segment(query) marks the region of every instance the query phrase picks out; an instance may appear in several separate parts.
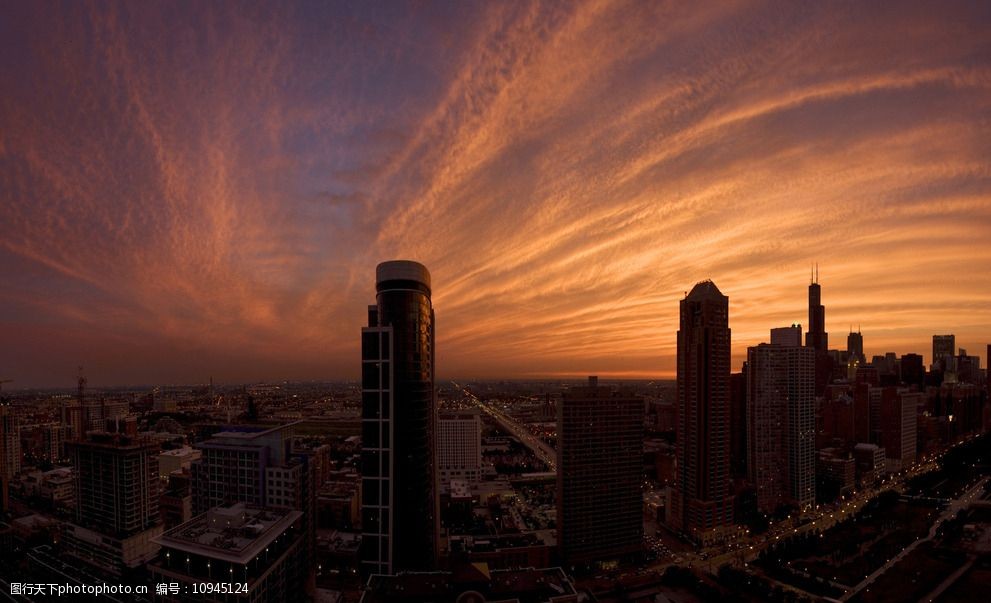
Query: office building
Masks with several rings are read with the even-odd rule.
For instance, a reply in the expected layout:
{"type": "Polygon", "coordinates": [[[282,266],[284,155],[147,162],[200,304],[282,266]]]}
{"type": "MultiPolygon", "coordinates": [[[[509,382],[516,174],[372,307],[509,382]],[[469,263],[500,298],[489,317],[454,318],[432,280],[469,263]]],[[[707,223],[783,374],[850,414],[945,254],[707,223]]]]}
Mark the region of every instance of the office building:
{"type": "Polygon", "coordinates": [[[793,324],[788,327],[772,328],[770,332],[770,344],[776,345],[796,347],[802,345],[802,328],[800,324],[793,324]]]}
{"type": "Polygon", "coordinates": [[[76,504],[74,522],[66,524],[63,539],[67,552],[118,577],[138,568],[154,557],[157,547],[152,540],[162,532],[159,514],[159,498],[160,488],[157,459],[159,448],[155,441],[118,434],[94,432],[86,440],[67,443],[67,453],[74,468],[73,474],[76,504]]]}
{"type": "Polygon", "coordinates": [[[263,509],[238,503],[233,505],[215,508],[162,534],[155,542],[161,546],[161,553],[149,567],[153,583],[176,584],[180,587],[166,595],[156,595],[155,601],[179,603],[189,601],[218,602],[235,601],[247,603],[278,602],[292,603],[310,600],[301,586],[308,578],[306,531],[303,512],[289,509],[263,509]],[[233,592],[228,594],[216,589],[203,589],[204,584],[228,585],[233,592]]]}
{"type": "Polygon", "coordinates": [[[290,455],[290,444],[294,434],[295,423],[271,428],[246,426],[228,427],[194,446],[201,456],[189,463],[192,479],[193,501],[193,515],[200,515],[212,508],[241,502],[256,507],[283,507],[306,511],[310,505],[304,494],[310,490],[308,467],[299,459],[290,455]]]}
{"type": "Polygon", "coordinates": [[[9,507],[9,485],[14,476],[20,472],[22,455],[20,444],[20,422],[12,407],[7,404],[0,402],[0,512],[7,511],[9,507]]]}
{"type": "Polygon", "coordinates": [[[864,364],[866,360],[864,353],[864,347],[863,336],[859,330],[856,332],[849,332],[847,340],[847,352],[850,359],[856,358],[859,364],[864,364]]]}
{"type": "Polygon", "coordinates": [[[362,570],[367,574],[391,574],[396,572],[434,569],[436,562],[439,511],[436,490],[435,461],[434,314],[431,304],[431,282],[429,273],[423,265],[409,261],[390,261],[379,264],[376,271],[376,304],[368,308],[368,326],[362,329],[362,553],[362,570]]]}
{"type": "Polygon", "coordinates": [[[306,535],[305,556],[309,579],[299,587],[311,591],[313,587],[316,535],[316,498],[315,467],[307,455],[293,454],[292,447],[297,422],[275,427],[231,426],[194,446],[203,454],[199,459],[191,461],[190,470],[192,481],[192,509],[194,518],[217,507],[227,507],[239,503],[255,508],[274,509],[293,509],[303,513],[301,525],[306,535]]]}
{"type": "Polygon", "coordinates": [[[677,443],[678,476],[669,517],[672,528],[701,543],[716,541],[727,535],[733,519],[733,498],[730,492],[729,426],[730,414],[729,386],[731,333],[728,324],[728,300],[711,281],[702,281],[680,302],[680,328],[678,332],[677,385],[678,406],[676,435],[677,443]]]}
{"type": "Polygon", "coordinates": [[[479,409],[473,409],[439,412],[437,422],[437,447],[438,469],[441,490],[446,490],[451,480],[478,481],[481,477],[482,462],[481,445],[481,421],[479,409]]]}
{"type": "Polygon", "coordinates": [[[180,448],[163,451],[159,456],[159,474],[161,478],[166,478],[175,471],[190,471],[192,462],[202,457],[202,451],[188,446],[184,446],[180,448]]]}
{"type": "Polygon", "coordinates": [[[925,395],[918,392],[910,392],[892,387],[888,387],[881,390],[880,403],[880,445],[884,447],[886,455],[886,468],[888,472],[897,472],[907,469],[915,462],[917,443],[917,418],[920,405],[924,405],[925,395]]]}
{"type": "Polygon", "coordinates": [[[559,549],[563,560],[571,567],[636,559],[642,551],[643,527],[643,505],[641,484],[643,459],[643,400],[629,392],[599,386],[595,377],[590,377],[588,387],[576,387],[566,392],[558,405],[557,484],[557,524],[559,549]]]}
{"type": "Polygon", "coordinates": [[[772,513],[782,504],[794,504],[801,511],[808,510],[815,502],[815,398],[814,394],[815,352],[812,348],[763,344],[748,349],[748,397],[747,404],[748,478],[756,489],[759,510],[772,513]]]}
{"type": "Polygon", "coordinates": [[[951,372],[954,370],[953,361],[956,354],[955,335],[950,334],[946,335],[933,335],[932,340],[932,371],[951,372]]]}

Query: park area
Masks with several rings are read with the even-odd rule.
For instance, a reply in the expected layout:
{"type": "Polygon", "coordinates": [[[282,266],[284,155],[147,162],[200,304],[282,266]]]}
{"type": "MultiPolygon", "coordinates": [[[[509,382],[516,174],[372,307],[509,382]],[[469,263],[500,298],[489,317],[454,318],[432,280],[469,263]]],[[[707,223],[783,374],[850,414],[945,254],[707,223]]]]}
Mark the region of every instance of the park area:
{"type": "Polygon", "coordinates": [[[854,586],[883,565],[915,540],[925,536],[939,513],[938,505],[901,501],[895,491],[886,491],[871,500],[856,514],[824,532],[808,532],[773,546],[761,554],[756,564],[771,577],[824,596],[835,596],[836,589],[854,586]]]}

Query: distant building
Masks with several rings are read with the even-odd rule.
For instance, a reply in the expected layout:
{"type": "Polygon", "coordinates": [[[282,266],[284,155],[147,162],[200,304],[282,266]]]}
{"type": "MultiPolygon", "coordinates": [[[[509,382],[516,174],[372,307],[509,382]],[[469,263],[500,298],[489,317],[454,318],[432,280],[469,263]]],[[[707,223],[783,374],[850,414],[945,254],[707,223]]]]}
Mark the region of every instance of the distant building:
{"type": "Polygon", "coordinates": [[[729,378],[730,372],[730,330],[728,324],[728,300],[710,280],[697,284],[680,304],[680,328],[678,332],[677,394],[678,398],[677,429],[678,477],[669,518],[672,527],[698,542],[709,543],[727,536],[733,521],[733,498],[730,492],[730,438],[729,434],[730,406],[729,378]]]}
{"type": "Polygon", "coordinates": [[[185,445],[184,447],[176,449],[163,451],[159,456],[159,474],[161,478],[166,478],[175,471],[190,470],[192,462],[202,458],[202,451],[185,445]]]}
{"type": "Polygon", "coordinates": [[[74,522],[66,524],[62,542],[70,554],[115,575],[123,575],[140,567],[156,555],[157,547],[151,540],[162,532],[159,509],[158,445],[150,440],[123,435],[95,432],[86,440],[67,443],[67,451],[72,463],[76,506],[74,522]]]}
{"type": "Polygon", "coordinates": [[[806,340],[805,345],[814,349],[821,354],[825,354],[828,349],[828,334],[825,330],[825,309],[821,302],[821,288],[818,282],[818,273],[816,268],[809,286],[808,293],[809,319],[809,330],[806,336],[806,340]]]}
{"type": "Polygon", "coordinates": [[[558,407],[557,482],[557,519],[558,541],[562,559],[570,565],[578,566],[637,558],[642,551],[643,527],[642,512],[643,400],[627,391],[617,391],[598,386],[596,377],[590,377],[588,387],[572,389],[565,393],[558,407]]]}
{"type": "Polygon", "coordinates": [[[924,394],[910,392],[893,388],[884,388],[881,396],[880,423],[881,428],[880,441],[886,451],[887,469],[890,473],[907,469],[915,462],[917,442],[917,419],[920,405],[924,404],[924,394]]]}
{"type": "Polygon", "coordinates": [[[376,304],[368,308],[368,326],[362,329],[362,552],[363,574],[390,574],[401,571],[431,570],[436,564],[439,512],[436,490],[435,461],[434,314],[431,303],[431,281],[429,272],[422,264],[410,261],[389,261],[378,265],[376,271],[376,304]]]}
{"type": "Polygon", "coordinates": [[[234,505],[216,508],[168,531],[154,541],[161,546],[161,552],[149,569],[153,582],[166,584],[179,583],[179,592],[154,596],[156,601],[179,603],[192,600],[210,602],[234,601],[252,603],[276,601],[290,603],[310,600],[301,585],[308,579],[307,550],[303,513],[295,510],[252,507],[239,503],[234,505]],[[214,591],[196,596],[194,592],[207,584],[223,584],[235,592],[231,594],[214,591]]]}
{"type": "Polygon", "coordinates": [[[770,344],[775,345],[797,347],[802,345],[802,328],[800,324],[794,324],[789,327],[772,328],[770,332],[770,344]]]}
{"type": "Polygon", "coordinates": [[[856,358],[860,364],[864,364],[866,360],[864,353],[864,343],[863,336],[859,330],[856,333],[851,331],[848,335],[847,342],[847,352],[850,358],[856,358]]]}
{"type": "Polygon", "coordinates": [[[951,334],[945,335],[933,335],[932,342],[932,370],[943,372],[950,372],[954,371],[953,361],[956,354],[955,335],[951,334]]]}
{"type": "Polygon", "coordinates": [[[0,402],[0,512],[8,511],[9,505],[9,489],[11,481],[20,471],[22,457],[20,435],[20,420],[11,407],[0,402]]]}
{"type": "Polygon", "coordinates": [[[437,429],[437,447],[438,469],[441,489],[446,489],[451,480],[465,480],[471,482],[481,479],[482,462],[481,439],[481,418],[477,408],[466,410],[438,412],[437,429]]]}
{"type": "Polygon", "coordinates": [[[811,507],[815,500],[815,352],[812,348],[762,344],[748,349],[748,392],[747,407],[748,475],[757,492],[758,510],[772,513],[781,504],[794,504],[804,511],[811,507]]]}

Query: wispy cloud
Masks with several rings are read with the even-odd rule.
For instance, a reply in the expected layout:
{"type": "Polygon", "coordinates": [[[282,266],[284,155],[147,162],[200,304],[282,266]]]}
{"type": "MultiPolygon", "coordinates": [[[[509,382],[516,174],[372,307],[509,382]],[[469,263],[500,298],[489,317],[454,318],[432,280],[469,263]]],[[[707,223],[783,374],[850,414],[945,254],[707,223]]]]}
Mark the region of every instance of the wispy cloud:
{"type": "Polygon", "coordinates": [[[429,5],[254,6],[210,4],[189,13],[168,5],[19,6],[1,24],[0,80],[12,83],[0,101],[0,208],[4,215],[0,265],[10,276],[0,297],[8,340],[1,363],[30,382],[67,382],[75,365],[93,357],[109,382],[174,379],[352,376],[364,305],[372,300],[375,262],[409,256],[427,264],[434,276],[441,375],[567,374],[666,375],[673,373],[678,301],[697,279],[712,278],[730,298],[735,358],[781,323],[804,322],[808,265],[819,261],[833,345],[842,345],[848,325],[862,325],[869,353],[927,351],[930,332],[956,331],[962,346],[976,349],[991,339],[991,93],[991,62],[983,3],[954,3],[912,8],[850,4],[798,9],[744,1],[698,5],[604,1],[568,3],[478,3],[444,9],[429,5]],[[124,347],[137,350],[127,363],[108,351],[124,347]]]}

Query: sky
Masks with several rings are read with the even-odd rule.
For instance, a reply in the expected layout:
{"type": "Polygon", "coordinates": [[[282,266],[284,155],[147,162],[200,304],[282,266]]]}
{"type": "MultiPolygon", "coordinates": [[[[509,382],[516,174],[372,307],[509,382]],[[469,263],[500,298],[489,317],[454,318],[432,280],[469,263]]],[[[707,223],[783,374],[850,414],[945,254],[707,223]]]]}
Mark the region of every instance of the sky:
{"type": "Polygon", "coordinates": [[[81,365],[93,385],[357,378],[360,332],[374,294],[374,265],[388,259],[415,259],[433,273],[438,378],[581,376],[664,378],[674,376],[679,302],[697,281],[711,278],[729,299],[735,369],[772,327],[806,322],[810,265],[818,263],[831,347],[843,349],[850,326],[863,332],[867,356],[886,352],[931,354],[931,335],[955,332],[958,345],[983,358],[991,336],[991,3],[987,2],[590,2],[275,2],[3,2],[0,10],[0,378],[14,379],[7,387],[70,386],[81,365]]]}

